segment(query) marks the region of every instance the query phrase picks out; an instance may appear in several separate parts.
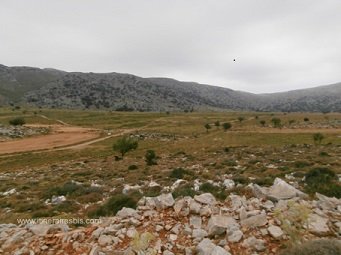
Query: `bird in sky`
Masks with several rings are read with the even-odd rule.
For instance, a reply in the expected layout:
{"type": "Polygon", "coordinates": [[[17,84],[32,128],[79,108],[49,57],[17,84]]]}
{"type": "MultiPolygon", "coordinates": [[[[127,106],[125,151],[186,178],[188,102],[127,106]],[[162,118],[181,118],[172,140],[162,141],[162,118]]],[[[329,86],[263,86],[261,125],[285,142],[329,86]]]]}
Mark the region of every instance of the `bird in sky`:
{"type": "Polygon", "coordinates": [[[233,59],[234,63],[236,60],[237,59],[233,59]]]}

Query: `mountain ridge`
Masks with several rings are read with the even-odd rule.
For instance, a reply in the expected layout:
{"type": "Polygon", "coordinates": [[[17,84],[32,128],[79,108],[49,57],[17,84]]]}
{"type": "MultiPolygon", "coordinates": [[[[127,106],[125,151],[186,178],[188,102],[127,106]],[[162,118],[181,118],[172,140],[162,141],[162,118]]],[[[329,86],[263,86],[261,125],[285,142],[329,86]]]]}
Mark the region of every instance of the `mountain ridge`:
{"type": "Polygon", "coordinates": [[[112,72],[108,73],[78,72],[68,72],[51,68],[19,67],[21,66],[9,67],[0,64],[0,105],[17,104],[29,105],[41,107],[68,108],[103,109],[134,111],[177,111],[210,110],[281,111],[305,111],[318,112],[341,111],[341,83],[320,86],[312,88],[283,92],[257,94],[234,90],[227,88],[193,82],[179,81],[172,78],[153,77],[144,78],[130,74],[112,72]]]}

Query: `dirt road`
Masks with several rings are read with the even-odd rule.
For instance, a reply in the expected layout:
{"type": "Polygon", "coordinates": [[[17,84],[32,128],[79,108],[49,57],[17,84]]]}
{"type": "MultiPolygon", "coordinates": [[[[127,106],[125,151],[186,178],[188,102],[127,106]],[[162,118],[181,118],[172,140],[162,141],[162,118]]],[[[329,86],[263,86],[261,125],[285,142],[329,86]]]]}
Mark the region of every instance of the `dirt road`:
{"type": "Polygon", "coordinates": [[[95,129],[71,126],[61,125],[50,125],[51,131],[49,134],[45,135],[26,138],[18,140],[2,142],[0,144],[0,154],[10,154],[23,152],[54,149],[70,145],[79,144],[86,141],[87,142],[100,137],[100,131],[95,129]]]}

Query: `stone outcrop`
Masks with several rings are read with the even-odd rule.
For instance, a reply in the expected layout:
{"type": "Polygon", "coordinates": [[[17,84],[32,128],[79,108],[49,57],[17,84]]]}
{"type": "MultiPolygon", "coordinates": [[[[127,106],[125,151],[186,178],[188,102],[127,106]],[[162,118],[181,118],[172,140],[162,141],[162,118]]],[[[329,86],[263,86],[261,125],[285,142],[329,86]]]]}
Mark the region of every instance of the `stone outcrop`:
{"type": "MultiPolygon", "coordinates": [[[[20,225],[10,224],[0,224],[0,254],[9,255],[13,254],[32,255],[61,255],[66,254],[73,255],[80,254],[103,255],[127,255],[146,254],[162,254],[166,255],[179,254],[227,255],[236,254],[278,254],[280,247],[280,241],[290,238],[282,227],[282,223],[276,216],[275,210],[280,210],[284,213],[289,210],[290,204],[295,203],[308,208],[309,216],[307,223],[307,228],[302,227],[300,234],[306,239],[317,238],[321,236],[327,236],[340,237],[341,231],[339,200],[321,195],[317,195],[317,200],[309,201],[300,198],[299,193],[295,192],[294,200],[280,200],[272,202],[266,198],[262,199],[254,197],[248,198],[232,194],[224,201],[217,201],[213,195],[206,193],[193,197],[180,197],[175,200],[171,193],[162,194],[156,197],[144,197],[139,201],[136,209],[122,207],[114,217],[101,218],[101,222],[82,227],[72,228],[65,224],[50,225],[33,223],[20,225]]],[[[274,185],[288,186],[278,180],[274,185]]]]}

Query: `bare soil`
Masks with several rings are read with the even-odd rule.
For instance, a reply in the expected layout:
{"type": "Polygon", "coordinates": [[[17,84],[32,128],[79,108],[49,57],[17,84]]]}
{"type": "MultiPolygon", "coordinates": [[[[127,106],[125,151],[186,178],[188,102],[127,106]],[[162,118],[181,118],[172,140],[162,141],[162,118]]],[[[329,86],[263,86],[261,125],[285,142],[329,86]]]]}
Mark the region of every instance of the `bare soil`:
{"type": "Polygon", "coordinates": [[[14,153],[25,152],[43,150],[48,150],[67,146],[81,143],[85,141],[89,141],[100,137],[100,131],[96,129],[92,129],[88,128],[72,126],[60,125],[48,125],[51,129],[50,133],[46,135],[31,137],[18,140],[8,141],[0,143],[0,154],[12,154],[14,153]]]}

